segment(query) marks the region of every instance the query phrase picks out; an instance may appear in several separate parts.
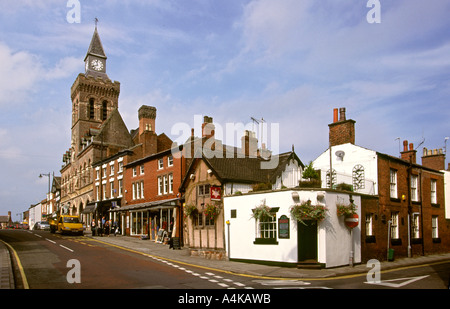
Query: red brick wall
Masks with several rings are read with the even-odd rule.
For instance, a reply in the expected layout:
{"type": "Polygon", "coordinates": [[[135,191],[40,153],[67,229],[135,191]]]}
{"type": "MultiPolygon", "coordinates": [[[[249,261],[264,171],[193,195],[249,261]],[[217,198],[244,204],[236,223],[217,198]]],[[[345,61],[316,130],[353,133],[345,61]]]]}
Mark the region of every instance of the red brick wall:
{"type": "Polygon", "coordinates": [[[418,176],[419,202],[410,202],[410,193],[407,162],[388,156],[378,155],[378,185],[379,197],[364,197],[362,201],[362,263],[373,258],[383,260],[387,259],[388,223],[393,212],[398,212],[399,239],[390,241],[390,248],[394,249],[396,258],[408,256],[408,221],[409,205],[411,213],[420,213],[420,238],[411,241],[411,250],[412,256],[445,252],[450,252],[450,234],[449,221],[445,219],[444,192],[443,175],[438,172],[422,168],[418,165],[413,166],[411,173],[418,176]],[[397,170],[397,198],[390,198],[390,169],[397,170]],[[366,237],[366,230],[365,217],[368,212],[374,214],[373,227],[375,237],[366,237]],[[438,216],[439,239],[432,240],[431,222],[433,214],[438,216]],[[431,179],[437,179],[437,204],[431,205],[431,179]]]}
{"type": "Polygon", "coordinates": [[[341,144],[350,143],[355,144],[355,120],[346,120],[337,122],[329,124],[329,142],[331,146],[339,145],[341,144]]]}

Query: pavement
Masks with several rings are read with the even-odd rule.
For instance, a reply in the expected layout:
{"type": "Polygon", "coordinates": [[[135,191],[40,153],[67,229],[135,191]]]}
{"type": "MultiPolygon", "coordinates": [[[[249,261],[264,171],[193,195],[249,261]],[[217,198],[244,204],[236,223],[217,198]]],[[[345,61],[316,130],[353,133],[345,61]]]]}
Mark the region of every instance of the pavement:
{"type": "MultiPolygon", "coordinates": [[[[325,269],[303,269],[292,267],[273,266],[225,260],[209,259],[204,257],[191,255],[191,251],[187,248],[183,247],[180,249],[169,249],[168,245],[157,243],[151,240],[142,240],[138,238],[126,236],[102,236],[104,237],[93,236],[88,232],[84,235],[94,241],[102,242],[141,254],[148,255],[173,262],[175,262],[189,266],[202,268],[212,271],[228,273],[263,279],[283,279],[287,280],[291,279],[314,280],[346,276],[366,276],[368,271],[373,269],[365,264],[356,264],[353,266],[347,266],[325,269]]],[[[380,265],[381,272],[420,265],[437,263],[446,261],[450,261],[450,253],[405,258],[400,258],[393,261],[382,261],[380,265]]],[[[0,289],[14,289],[14,281],[12,271],[10,253],[7,246],[0,240],[0,289]]]]}

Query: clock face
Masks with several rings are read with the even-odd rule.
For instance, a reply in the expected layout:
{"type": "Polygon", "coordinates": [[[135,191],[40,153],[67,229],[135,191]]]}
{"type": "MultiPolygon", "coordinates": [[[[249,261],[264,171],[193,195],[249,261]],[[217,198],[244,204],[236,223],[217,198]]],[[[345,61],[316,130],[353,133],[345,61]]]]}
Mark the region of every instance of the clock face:
{"type": "Polygon", "coordinates": [[[94,59],[93,61],[92,59],[91,65],[93,69],[97,71],[101,71],[103,69],[103,65],[102,61],[98,60],[99,59],[94,59]]]}

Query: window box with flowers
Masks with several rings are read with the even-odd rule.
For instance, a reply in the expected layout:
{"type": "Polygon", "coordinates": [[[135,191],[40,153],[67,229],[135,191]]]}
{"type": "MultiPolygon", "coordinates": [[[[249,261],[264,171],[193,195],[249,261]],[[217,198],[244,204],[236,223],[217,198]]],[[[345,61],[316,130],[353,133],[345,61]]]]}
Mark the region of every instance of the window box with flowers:
{"type": "Polygon", "coordinates": [[[311,220],[314,224],[314,221],[320,222],[324,220],[326,216],[326,212],[329,210],[325,206],[319,205],[312,205],[310,200],[291,206],[290,211],[292,217],[296,220],[305,225],[307,225],[305,221],[311,220]]]}

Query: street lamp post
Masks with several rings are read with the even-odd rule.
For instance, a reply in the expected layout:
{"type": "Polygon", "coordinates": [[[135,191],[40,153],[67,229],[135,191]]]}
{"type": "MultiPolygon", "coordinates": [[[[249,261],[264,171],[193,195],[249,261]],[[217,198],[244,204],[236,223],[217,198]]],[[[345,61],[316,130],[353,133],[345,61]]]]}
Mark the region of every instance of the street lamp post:
{"type": "MultiPolygon", "coordinates": [[[[41,173],[39,176],[39,178],[43,178],[41,177],[46,176],[48,177],[48,186],[47,203],[47,207],[48,207],[50,196],[50,180],[51,176],[50,171],[48,174],[44,173],[41,173]]],[[[48,213],[48,208],[47,211],[48,213]]]]}

